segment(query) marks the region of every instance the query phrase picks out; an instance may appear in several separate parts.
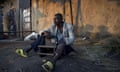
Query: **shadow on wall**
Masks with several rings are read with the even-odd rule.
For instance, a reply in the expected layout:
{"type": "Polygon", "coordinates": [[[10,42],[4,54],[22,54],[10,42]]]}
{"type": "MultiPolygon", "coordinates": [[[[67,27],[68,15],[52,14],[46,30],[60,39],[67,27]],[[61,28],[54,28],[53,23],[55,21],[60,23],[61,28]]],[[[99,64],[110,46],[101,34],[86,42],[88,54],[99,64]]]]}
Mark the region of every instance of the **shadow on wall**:
{"type": "Polygon", "coordinates": [[[80,28],[80,37],[84,38],[89,39],[92,33],[93,27],[91,24],[88,24],[86,25],[82,28],[80,28]]]}
{"type": "Polygon", "coordinates": [[[79,28],[79,31],[76,32],[79,32],[79,36],[78,34],[77,36],[87,39],[104,39],[112,36],[112,35],[109,31],[108,33],[108,28],[106,26],[102,25],[98,27],[99,30],[100,31],[94,34],[93,31],[94,27],[92,26],[94,25],[89,24],[85,25],[83,28],[79,28]]]}
{"type": "Polygon", "coordinates": [[[109,31],[108,33],[108,28],[106,26],[102,25],[98,27],[99,31],[100,32],[96,33],[96,37],[97,39],[101,39],[106,38],[112,36],[112,35],[109,31]]]}
{"type": "Polygon", "coordinates": [[[116,2],[117,5],[120,6],[120,0],[107,0],[109,1],[116,2]]]}
{"type": "MultiPolygon", "coordinates": [[[[77,8],[75,21],[75,32],[79,31],[77,30],[80,29],[83,27],[82,17],[81,6],[81,0],[78,0],[77,4],[77,8]],[[79,21],[80,23],[81,28],[79,28],[79,21]]],[[[76,32],[76,34],[77,34],[77,33],[76,32]]]]}

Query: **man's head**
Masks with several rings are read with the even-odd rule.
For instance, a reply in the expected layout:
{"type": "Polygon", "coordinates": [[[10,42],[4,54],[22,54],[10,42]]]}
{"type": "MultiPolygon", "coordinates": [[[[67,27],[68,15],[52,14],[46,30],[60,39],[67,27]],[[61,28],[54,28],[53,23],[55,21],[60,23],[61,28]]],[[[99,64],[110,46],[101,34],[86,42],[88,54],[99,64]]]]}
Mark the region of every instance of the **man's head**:
{"type": "Polygon", "coordinates": [[[56,15],[55,13],[54,20],[55,25],[59,25],[63,23],[63,17],[61,13],[57,13],[56,15]]]}

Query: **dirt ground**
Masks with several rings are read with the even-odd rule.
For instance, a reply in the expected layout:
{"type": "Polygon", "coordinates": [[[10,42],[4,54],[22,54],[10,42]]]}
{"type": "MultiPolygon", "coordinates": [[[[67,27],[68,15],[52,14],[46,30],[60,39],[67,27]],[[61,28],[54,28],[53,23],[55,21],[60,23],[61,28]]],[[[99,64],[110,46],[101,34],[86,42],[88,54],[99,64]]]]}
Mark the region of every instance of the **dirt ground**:
{"type": "MultiPolygon", "coordinates": [[[[95,56],[95,52],[92,51],[94,50],[89,51],[91,50],[87,49],[85,45],[81,46],[77,45],[76,44],[75,49],[77,52],[78,50],[78,54],[75,54],[73,53],[67,56],[66,56],[58,61],[57,60],[56,66],[53,72],[120,72],[120,60],[110,58],[101,56],[102,57],[99,57],[95,56]]],[[[42,61],[42,60],[48,58],[46,57],[41,58],[38,54],[37,54],[33,52],[31,52],[27,58],[23,58],[19,56],[15,53],[15,49],[18,48],[24,48],[30,44],[32,42],[16,41],[0,41],[0,72],[44,72],[41,67],[42,61]]]]}

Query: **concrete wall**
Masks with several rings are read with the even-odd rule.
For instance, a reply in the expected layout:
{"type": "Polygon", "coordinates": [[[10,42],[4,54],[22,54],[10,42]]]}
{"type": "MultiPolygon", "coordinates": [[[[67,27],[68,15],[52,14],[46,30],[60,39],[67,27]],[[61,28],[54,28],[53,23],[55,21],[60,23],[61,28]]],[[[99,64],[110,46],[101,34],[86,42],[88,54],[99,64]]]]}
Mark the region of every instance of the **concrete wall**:
{"type": "Polygon", "coordinates": [[[82,18],[84,26],[85,28],[86,26],[86,25],[92,28],[89,30],[92,31],[94,33],[99,33],[101,35],[111,34],[114,35],[119,35],[120,37],[120,28],[119,30],[120,26],[120,1],[118,0],[84,0],[80,1],[82,2],[81,4],[82,18]]]}
{"type": "MultiPolygon", "coordinates": [[[[73,18],[73,25],[74,25],[78,35],[88,35],[92,37],[99,37],[99,36],[103,37],[107,36],[114,35],[120,36],[120,1],[118,0],[72,0],[73,18]]],[[[32,18],[33,30],[39,31],[43,29],[45,29],[51,26],[52,22],[53,22],[53,18],[55,13],[59,12],[63,14],[64,10],[63,9],[64,3],[63,5],[63,0],[32,0],[32,18]]],[[[66,21],[66,22],[71,23],[71,18],[70,9],[69,0],[65,0],[65,9],[66,15],[64,17],[66,21]]]]}
{"type": "MultiPolygon", "coordinates": [[[[32,0],[32,15],[33,29],[39,31],[43,29],[49,28],[53,22],[53,18],[55,13],[59,13],[58,12],[63,14],[63,7],[64,5],[62,0],[37,0],[37,3],[36,0],[32,0]]],[[[65,18],[67,22],[71,23],[70,15],[69,2],[70,1],[66,0],[66,18],[65,18]]],[[[72,9],[75,10],[75,9],[76,8],[72,9]]],[[[73,0],[76,1],[78,0],[73,0]]]]}

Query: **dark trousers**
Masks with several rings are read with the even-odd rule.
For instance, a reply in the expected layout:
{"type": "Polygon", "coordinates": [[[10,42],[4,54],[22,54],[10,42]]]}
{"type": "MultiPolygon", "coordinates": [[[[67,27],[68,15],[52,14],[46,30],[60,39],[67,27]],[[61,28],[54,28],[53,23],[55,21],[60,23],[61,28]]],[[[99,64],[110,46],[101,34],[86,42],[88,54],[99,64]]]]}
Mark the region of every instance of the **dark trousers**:
{"type": "Polygon", "coordinates": [[[56,62],[56,61],[64,56],[68,55],[69,53],[75,51],[70,45],[65,45],[65,43],[63,42],[61,43],[59,43],[55,52],[55,55],[53,59],[54,59],[54,62],[56,62]]]}
{"type": "Polygon", "coordinates": [[[39,36],[38,34],[38,38],[32,43],[31,44],[30,48],[28,48],[25,50],[27,53],[33,49],[36,53],[38,50],[38,45],[45,45],[45,37],[43,36],[39,36]]]}
{"type": "MultiPolygon", "coordinates": [[[[58,60],[60,57],[68,54],[73,51],[74,51],[72,47],[69,45],[65,45],[64,41],[60,40],[62,41],[58,43],[57,47],[55,52],[54,61],[58,60]]],[[[35,52],[38,51],[38,45],[45,45],[45,37],[43,36],[38,36],[38,39],[34,41],[31,45],[31,47],[26,50],[27,53],[33,49],[35,52]]]]}

